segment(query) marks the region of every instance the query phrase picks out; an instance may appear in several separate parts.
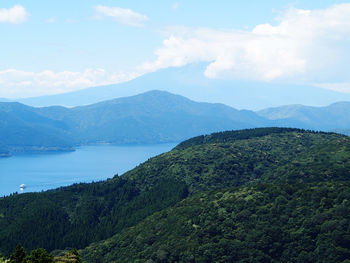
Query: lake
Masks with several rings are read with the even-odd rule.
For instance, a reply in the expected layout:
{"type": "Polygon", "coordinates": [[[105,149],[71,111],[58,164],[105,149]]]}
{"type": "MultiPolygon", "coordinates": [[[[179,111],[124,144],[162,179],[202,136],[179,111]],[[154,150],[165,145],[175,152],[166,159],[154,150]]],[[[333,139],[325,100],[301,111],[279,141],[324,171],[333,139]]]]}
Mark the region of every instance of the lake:
{"type": "Polygon", "coordinates": [[[81,147],[73,152],[17,155],[10,158],[0,158],[0,197],[15,192],[29,192],[46,190],[81,182],[89,182],[103,180],[113,177],[116,173],[120,175],[152,157],[170,150],[177,145],[174,142],[169,144],[114,146],[110,145],[87,146],[81,147]],[[20,191],[20,184],[26,184],[24,191],[20,191]]]}

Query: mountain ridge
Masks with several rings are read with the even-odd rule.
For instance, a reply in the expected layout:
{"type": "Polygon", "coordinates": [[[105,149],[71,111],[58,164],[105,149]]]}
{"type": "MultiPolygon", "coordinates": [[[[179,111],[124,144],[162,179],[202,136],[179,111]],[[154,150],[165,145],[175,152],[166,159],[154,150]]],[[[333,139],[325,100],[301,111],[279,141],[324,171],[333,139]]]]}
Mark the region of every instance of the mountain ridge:
{"type": "Polygon", "coordinates": [[[279,107],[269,108],[255,112],[260,116],[268,119],[273,121],[282,122],[299,122],[299,127],[302,126],[312,129],[325,130],[348,129],[349,127],[350,119],[349,115],[350,109],[350,102],[344,101],[338,101],[340,102],[333,103],[327,106],[321,107],[306,106],[298,104],[299,105],[287,105],[279,107]]]}
{"type": "Polygon", "coordinates": [[[350,123],[350,102],[337,102],[325,107],[315,107],[299,105],[288,105],[280,107],[269,108],[256,112],[248,110],[239,110],[220,103],[196,102],[180,95],[176,95],[166,91],[154,90],[137,95],[109,100],[89,105],[70,108],[55,106],[36,108],[16,102],[0,102],[1,128],[0,150],[3,157],[17,152],[46,151],[71,151],[78,145],[105,143],[126,144],[178,142],[197,135],[210,133],[218,131],[260,127],[290,127],[326,131],[335,131],[349,135],[350,123]],[[16,133],[11,132],[16,129],[16,133]]]}
{"type": "Polygon", "coordinates": [[[180,141],[196,135],[209,133],[222,130],[248,128],[266,126],[266,120],[251,111],[237,110],[226,105],[195,102],[182,96],[173,94],[163,91],[151,91],[138,95],[110,100],[86,106],[81,106],[70,108],[55,106],[35,108],[16,102],[0,103],[1,124],[3,128],[0,132],[1,137],[0,144],[15,152],[20,151],[22,146],[23,151],[30,146],[34,149],[39,150],[41,146],[53,146],[52,150],[57,149],[68,150],[77,145],[104,143],[126,144],[135,143],[151,143],[174,142],[180,141]],[[18,136],[9,141],[9,137],[16,126],[18,136]],[[39,134],[33,138],[29,134],[39,134]],[[61,147],[65,140],[64,146],[70,147],[61,147]]]}

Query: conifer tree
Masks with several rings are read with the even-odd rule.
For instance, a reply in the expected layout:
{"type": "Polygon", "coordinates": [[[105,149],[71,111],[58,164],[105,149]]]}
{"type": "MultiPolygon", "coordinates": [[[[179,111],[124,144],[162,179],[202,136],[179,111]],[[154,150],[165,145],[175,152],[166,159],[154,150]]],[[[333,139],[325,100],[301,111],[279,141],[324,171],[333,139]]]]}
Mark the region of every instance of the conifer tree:
{"type": "Polygon", "coordinates": [[[18,244],[15,249],[13,253],[10,256],[10,258],[9,263],[25,263],[26,255],[26,254],[25,250],[21,244],[18,244]]]}

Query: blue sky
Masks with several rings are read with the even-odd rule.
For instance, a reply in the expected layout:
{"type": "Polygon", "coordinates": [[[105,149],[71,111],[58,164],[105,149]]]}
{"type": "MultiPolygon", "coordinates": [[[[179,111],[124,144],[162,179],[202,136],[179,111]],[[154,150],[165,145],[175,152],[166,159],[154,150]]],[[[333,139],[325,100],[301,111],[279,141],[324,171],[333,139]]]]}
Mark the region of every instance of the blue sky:
{"type": "Polygon", "coordinates": [[[159,0],[155,1],[104,1],[90,0],[58,1],[24,0],[20,1],[2,0],[0,4],[0,97],[23,97],[66,92],[92,86],[121,82],[152,71],[173,66],[182,66],[195,62],[208,62],[208,67],[204,74],[210,78],[221,78],[306,84],[350,93],[350,81],[344,69],[348,66],[350,30],[350,7],[347,1],[294,1],[274,0],[260,1],[256,0],[244,1],[221,0],[211,1],[188,0],[172,1],[159,0]],[[275,65],[270,64],[275,59],[275,65]]]}

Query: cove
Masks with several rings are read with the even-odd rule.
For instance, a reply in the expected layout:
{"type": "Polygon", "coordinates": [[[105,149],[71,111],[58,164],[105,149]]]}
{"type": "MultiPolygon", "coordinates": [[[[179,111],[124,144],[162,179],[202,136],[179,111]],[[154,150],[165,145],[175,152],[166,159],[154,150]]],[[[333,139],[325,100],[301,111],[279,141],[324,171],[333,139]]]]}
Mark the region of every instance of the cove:
{"type": "Polygon", "coordinates": [[[166,144],[144,145],[126,145],[121,146],[115,145],[107,145],[87,146],[81,147],[73,152],[17,155],[10,158],[0,158],[0,196],[8,195],[15,192],[33,192],[41,191],[69,185],[74,183],[98,181],[113,177],[116,173],[120,175],[133,168],[150,158],[170,150],[176,146],[176,142],[166,144]],[[22,191],[18,188],[21,184],[25,184],[26,188],[22,191]]]}

